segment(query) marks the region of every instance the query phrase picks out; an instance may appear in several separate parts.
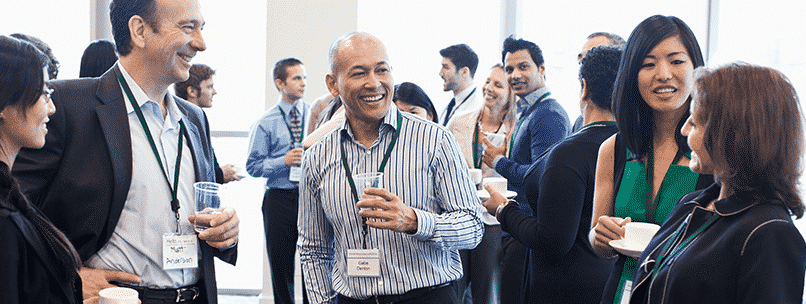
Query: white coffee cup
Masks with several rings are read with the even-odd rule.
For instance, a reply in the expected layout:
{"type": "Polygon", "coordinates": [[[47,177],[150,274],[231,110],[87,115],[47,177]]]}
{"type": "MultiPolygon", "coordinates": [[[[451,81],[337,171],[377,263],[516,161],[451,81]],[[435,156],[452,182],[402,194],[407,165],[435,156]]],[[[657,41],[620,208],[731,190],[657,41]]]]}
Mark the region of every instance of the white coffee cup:
{"type": "Polygon", "coordinates": [[[480,169],[471,168],[470,170],[469,168],[469,172],[473,180],[475,185],[477,185],[481,184],[482,180],[482,170],[480,169]]]}
{"type": "Polygon", "coordinates": [[[624,245],[630,248],[642,249],[646,247],[660,227],[654,223],[638,222],[630,222],[625,225],[624,245]]]}
{"type": "Polygon", "coordinates": [[[483,183],[486,185],[490,185],[492,189],[500,194],[505,195],[507,190],[507,179],[502,177],[489,177],[483,179],[483,183]]]}
{"type": "Polygon", "coordinates": [[[113,287],[104,289],[99,292],[100,300],[100,304],[138,304],[138,292],[134,289],[122,287],[113,287]]]}

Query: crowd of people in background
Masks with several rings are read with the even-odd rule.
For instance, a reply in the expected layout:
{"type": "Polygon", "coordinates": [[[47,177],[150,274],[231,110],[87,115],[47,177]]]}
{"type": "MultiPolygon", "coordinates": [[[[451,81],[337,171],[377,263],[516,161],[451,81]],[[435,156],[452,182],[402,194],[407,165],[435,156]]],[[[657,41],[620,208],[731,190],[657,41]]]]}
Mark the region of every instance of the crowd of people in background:
{"type": "MultiPolygon", "coordinates": [[[[442,62],[434,67],[453,96],[445,109],[438,109],[421,87],[411,82],[396,83],[383,41],[366,32],[348,32],[321,53],[328,56],[327,93],[306,103],[307,72],[301,60],[291,57],[277,61],[272,72],[279,99],[250,129],[246,174],[267,179],[262,208],[274,303],[294,303],[294,270],[302,270],[304,303],[801,303],[806,269],[806,243],[792,221],[803,216],[804,204],[797,189],[804,151],[803,115],[797,93],[787,77],[774,69],[738,62],[708,69],[693,31],[679,17],[654,15],[639,23],[627,39],[603,31],[589,35],[579,55],[579,116],[573,124],[546,84],[546,67],[540,45],[511,35],[501,44],[501,62],[485,69],[483,86],[474,85],[479,57],[466,43],[439,49],[442,62]],[[629,223],[650,223],[659,228],[643,249],[623,248],[629,223]],[[506,189],[482,180],[506,180],[506,189]]],[[[0,37],[0,232],[7,244],[0,252],[3,303],[99,303],[101,289],[120,286],[137,290],[141,303],[217,303],[214,256],[233,265],[237,258],[240,219],[231,206],[209,217],[195,214],[194,182],[234,183],[244,177],[233,164],[218,165],[204,108],[212,107],[215,69],[189,61],[207,48],[202,35],[204,19],[196,0],[114,0],[109,7],[114,39],[93,41],[83,53],[79,79],[56,80],[60,64],[47,43],[23,33],[0,37]]]]}

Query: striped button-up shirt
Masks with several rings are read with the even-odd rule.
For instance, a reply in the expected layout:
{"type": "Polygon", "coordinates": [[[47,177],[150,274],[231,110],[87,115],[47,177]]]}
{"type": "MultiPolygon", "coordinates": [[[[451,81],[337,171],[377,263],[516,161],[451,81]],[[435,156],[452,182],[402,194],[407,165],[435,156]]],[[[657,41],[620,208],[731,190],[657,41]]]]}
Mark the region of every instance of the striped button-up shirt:
{"type": "Polygon", "coordinates": [[[401,294],[413,289],[441,284],[459,279],[463,274],[458,249],[473,249],[481,240],[483,227],[480,216],[483,210],[456,140],[445,128],[407,114],[403,114],[400,134],[385,169],[381,187],[396,195],[404,203],[414,209],[418,222],[417,233],[412,235],[369,227],[367,238],[367,248],[380,250],[380,277],[351,277],[347,275],[347,249],[362,249],[362,223],[346,177],[339,146],[344,146],[347,161],[353,174],[377,171],[397,127],[397,108],[391,104],[379,131],[379,137],[369,148],[354,140],[348,122],[322,139],[305,152],[303,164],[303,176],[300,183],[299,238],[298,242],[303,270],[306,276],[305,284],[312,303],[334,303],[336,292],[352,298],[364,299],[374,295],[401,294]]]}

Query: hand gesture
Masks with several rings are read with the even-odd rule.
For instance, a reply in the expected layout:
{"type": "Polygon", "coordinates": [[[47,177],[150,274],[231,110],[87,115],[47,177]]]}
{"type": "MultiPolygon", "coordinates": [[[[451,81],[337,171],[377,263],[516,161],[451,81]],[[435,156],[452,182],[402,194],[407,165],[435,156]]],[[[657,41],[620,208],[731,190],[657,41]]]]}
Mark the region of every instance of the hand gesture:
{"type": "Polygon", "coordinates": [[[493,168],[492,164],[495,159],[498,155],[504,155],[506,148],[506,142],[502,143],[501,146],[494,146],[486,137],[482,140],[486,147],[483,152],[482,160],[487,166],[493,168]]]}
{"type": "Polygon", "coordinates": [[[242,178],[237,175],[236,176],[237,170],[234,165],[230,164],[228,164],[220,167],[223,173],[224,179],[224,183],[227,183],[232,181],[236,181],[241,179],[242,178]]]}
{"type": "Polygon", "coordinates": [[[615,250],[608,244],[612,240],[623,239],[625,231],[624,226],[631,221],[630,217],[623,219],[618,217],[602,216],[597,218],[597,224],[594,226],[595,236],[592,243],[593,248],[594,248],[599,256],[606,258],[610,258],[616,255],[615,250]]]}
{"type": "Polygon", "coordinates": [[[408,233],[411,234],[416,233],[418,225],[417,216],[413,209],[402,202],[398,197],[384,189],[380,188],[366,188],[363,193],[365,198],[359,201],[356,206],[361,209],[358,214],[365,218],[367,225],[374,228],[408,233]]]}
{"type": "Polygon", "coordinates": [[[297,166],[301,164],[302,155],[303,151],[303,148],[292,148],[284,157],[284,161],[286,165],[290,167],[293,166],[297,166]]]}
{"type": "Polygon", "coordinates": [[[507,203],[507,199],[501,194],[496,191],[489,185],[485,184],[484,187],[488,192],[490,194],[490,198],[482,202],[482,204],[488,212],[492,215],[496,216],[497,209],[498,207],[507,203]]]}
{"type": "MultiPolygon", "coordinates": [[[[237,243],[239,231],[239,219],[234,209],[230,207],[225,207],[222,212],[211,217],[199,217],[198,220],[200,224],[208,224],[203,222],[207,221],[211,227],[198,234],[199,239],[206,241],[208,245],[215,248],[222,249],[230,248],[237,243]]],[[[196,219],[196,215],[192,215],[187,218],[193,224],[196,219]]]]}
{"type": "Polygon", "coordinates": [[[99,303],[100,299],[99,292],[104,289],[117,286],[109,282],[115,282],[135,284],[140,284],[140,277],[134,274],[120,271],[95,269],[83,267],[78,271],[78,273],[81,279],[84,303],[99,303]]]}

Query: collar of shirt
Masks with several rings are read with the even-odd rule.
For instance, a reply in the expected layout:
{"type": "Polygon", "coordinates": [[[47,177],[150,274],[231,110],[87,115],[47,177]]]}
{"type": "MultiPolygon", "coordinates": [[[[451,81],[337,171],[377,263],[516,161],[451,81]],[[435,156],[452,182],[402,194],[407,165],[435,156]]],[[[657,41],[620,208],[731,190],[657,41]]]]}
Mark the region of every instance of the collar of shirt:
{"type": "Polygon", "coordinates": [[[469,86],[469,87],[462,91],[458,94],[454,96],[454,97],[456,101],[456,105],[454,109],[455,112],[457,107],[458,108],[460,104],[462,104],[465,100],[475,88],[475,86],[469,86]]]}
{"type": "MultiPolygon", "coordinates": [[[[126,82],[129,86],[131,90],[136,102],[144,113],[150,113],[162,121],[165,122],[158,104],[154,101],[150,100],[142,89],[131,77],[123,66],[119,62],[117,63],[126,82]]],[[[167,118],[171,128],[177,128],[179,120],[183,118],[184,116],[179,110],[170,92],[166,92],[165,98],[168,101],[166,105],[168,113],[167,118]]],[[[129,101],[127,96],[123,93],[127,112],[127,114],[132,114],[134,109],[129,101]]]]}
{"type": "MultiPolygon", "coordinates": [[[[729,216],[737,214],[749,209],[757,204],[764,199],[761,193],[754,191],[740,191],[734,193],[730,196],[714,202],[714,208],[717,214],[721,216],[729,216]]],[[[704,190],[696,198],[684,204],[696,204],[705,209],[711,201],[719,197],[721,189],[721,184],[716,182],[704,190]]],[[[772,198],[766,198],[769,200],[775,200],[772,198]]]]}
{"type": "Polygon", "coordinates": [[[540,97],[549,92],[549,90],[547,86],[545,86],[541,88],[532,92],[525,97],[518,100],[518,104],[519,108],[523,108],[523,110],[525,110],[535,104],[540,97]]]}
{"type": "MultiPolygon", "coordinates": [[[[397,118],[396,114],[398,110],[394,104],[390,101],[388,109],[381,124],[379,132],[379,138],[388,131],[392,131],[396,130],[397,118]]],[[[345,119],[343,124],[339,131],[343,135],[347,135],[350,140],[354,139],[353,131],[350,126],[348,119],[345,119]]],[[[378,141],[376,138],[376,144],[378,141]]]]}
{"type": "Polygon", "coordinates": [[[285,116],[286,123],[290,123],[290,115],[291,109],[296,108],[297,112],[300,117],[304,114],[303,112],[303,108],[300,104],[304,101],[300,100],[299,100],[294,104],[293,105],[289,103],[282,99],[282,97],[278,97],[278,103],[277,103],[280,109],[281,109],[285,116]]]}

